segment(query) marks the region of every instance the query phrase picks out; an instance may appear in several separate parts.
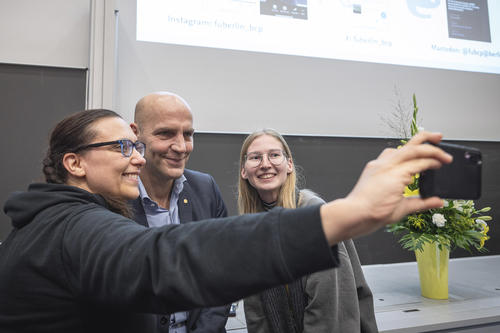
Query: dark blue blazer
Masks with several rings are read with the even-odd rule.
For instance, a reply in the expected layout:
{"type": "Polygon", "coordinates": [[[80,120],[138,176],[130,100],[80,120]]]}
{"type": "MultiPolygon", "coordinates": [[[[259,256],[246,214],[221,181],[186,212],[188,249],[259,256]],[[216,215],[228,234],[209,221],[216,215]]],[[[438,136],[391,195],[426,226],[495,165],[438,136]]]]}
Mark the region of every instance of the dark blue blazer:
{"type": "MultiPolygon", "coordinates": [[[[199,172],[193,170],[185,169],[184,174],[186,178],[183,189],[179,196],[178,203],[180,222],[183,223],[207,219],[225,217],[227,216],[227,210],[222,198],[220,191],[212,176],[199,172]]],[[[226,332],[225,327],[227,321],[230,305],[226,306],[189,310],[187,332],[218,333],[226,332]]],[[[145,320],[149,316],[149,326],[147,323],[143,332],[168,332],[168,315],[141,315],[145,320]]],[[[141,199],[137,198],[133,203],[134,220],[141,225],[148,226],[147,220],[141,199]]]]}

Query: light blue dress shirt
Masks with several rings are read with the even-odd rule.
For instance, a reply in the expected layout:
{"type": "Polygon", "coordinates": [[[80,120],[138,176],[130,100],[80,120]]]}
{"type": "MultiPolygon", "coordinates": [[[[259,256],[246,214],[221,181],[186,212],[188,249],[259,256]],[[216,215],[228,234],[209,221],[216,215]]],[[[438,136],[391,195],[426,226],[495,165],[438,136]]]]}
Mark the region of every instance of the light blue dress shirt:
{"type": "MultiPolygon", "coordinates": [[[[183,189],[186,179],[184,175],[174,181],[169,204],[169,209],[166,209],[160,206],[150,198],[141,180],[139,178],[139,190],[149,227],[159,227],[170,224],[180,224],[180,220],[178,206],[178,202],[179,196],[183,189]]],[[[178,312],[170,315],[169,333],[186,333],[186,327],[188,315],[188,312],[178,312]]]]}

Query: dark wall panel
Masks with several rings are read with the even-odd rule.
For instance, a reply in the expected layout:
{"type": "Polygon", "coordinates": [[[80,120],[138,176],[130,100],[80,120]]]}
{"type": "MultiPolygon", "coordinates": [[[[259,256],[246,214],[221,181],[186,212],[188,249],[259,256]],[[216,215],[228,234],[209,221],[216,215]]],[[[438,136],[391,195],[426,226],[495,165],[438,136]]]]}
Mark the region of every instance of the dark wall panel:
{"type": "MultiPolygon", "coordinates": [[[[0,168],[1,179],[0,200],[2,208],[9,194],[14,191],[26,189],[28,184],[41,179],[41,164],[48,142],[48,135],[54,124],[66,115],[85,108],[86,84],[86,69],[59,68],[35,66],[0,64],[0,114],[2,162],[0,168]]],[[[2,211],[0,215],[0,240],[4,238],[11,228],[9,219],[2,211]]]]}
{"type": "MultiPolygon", "coordinates": [[[[384,148],[397,146],[398,140],[367,138],[285,136],[292,150],[296,163],[300,168],[304,176],[302,187],[314,190],[326,200],[331,200],[347,195],[354,185],[364,166],[370,160],[376,158],[384,148]]],[[[245,136],[233,134],[217,134],[197,133],[195,137],[195,148],[188,165],[191,168],[210,173],[214,176],[221,189],[230,214],[237,214],[236,204],[239,151],[245,136]]],[[[483,185],[482,198],[476,202],[477,207],[491,206],[493,218],[500,216],[500,184],[498,176],[500,172],[500,142],[480,142],[452,141],[456,143],[477,147],[483,151],[483,185]]],[[[362,264],[377,264],[412,261],[416,260],[414,254],[402,249],[393,235],[382,230],[375,233],[355,240],[362,264]]],[[[489,251],[486,255],[500,255],[500,224],[493,221],[490,228],[491,239],[485,243],[489,251]]],[[[462,257],[472,255],[465,251],[454,250],[450,257],[462,257]]]]}
{"type": "MultiPolygon", "coordinates": [[[[85,108],[86,70],[0,64],[0,113],[2,158],[0,201],[2,207],[9,193],[16,190],[24,190],[29,183],[41,179],[41,161],[47,146],[48,134],[57,121],[66,115],[85,108]]],[[[327,200],[345,196],[353,186],[367,161],[375,158],[386,147],[393,147],[399,144],[397,140],[374,138],[287,136],[297,164],[304,177],[301,187],[314,190],[327,200]]],[[[189,162],[188,167],[212,174],[218,182],[231,215],[237,214],[236,201],[239,151],[245,136],[238,134],[221,134],[199,133],[195,135],[195,150],[189,162]]],[[[381,231],[355,240],[362,264],[375,264],[410,261],[415,260],[413,254],[403,250],[392,234],[381,231]]],[[[499,216],[500,204],[500,183],[497,178],[500,173],[500,142],[454,141],[477,147],[483,151],[483,197],[476,202],[478,206],[493,206],[492,217],[499,216]]],[[[490,229],[491,239],[485,244],[490,251],[487,255],[500,254],[500,226],[493,222],[490,229]]],[[[1,212],[0,217],[0,240],[4,238],[11,229],[9,219],[1,212]]],[[[470,256],[466,251],[454,250],[451,257],[470,256]]]]}

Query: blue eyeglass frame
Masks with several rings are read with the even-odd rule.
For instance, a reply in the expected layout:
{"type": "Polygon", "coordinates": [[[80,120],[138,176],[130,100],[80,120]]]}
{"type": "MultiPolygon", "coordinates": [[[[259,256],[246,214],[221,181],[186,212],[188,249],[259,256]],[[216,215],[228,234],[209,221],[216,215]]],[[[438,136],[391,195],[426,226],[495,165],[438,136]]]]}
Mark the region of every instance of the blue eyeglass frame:
{"type": "Polygon", "coordinates": [[[81,146],[74,150],[75,153],[86,149],[104,146],[118,144],[120,144],[121,152],[124,157],[130,157],[132,154],[134,147],[138,153],[142,156],[144,156],[145,151],[146,147],[146,144],[140,141],[132,142],[131,140],[125,139],[121,139],[119,140],[111,141],[95,143],[81,146]],[[131,149],[129,154],[126,154],[124,150],[125,145],[130,146],[132,146],[132,149],[131,149]]]}

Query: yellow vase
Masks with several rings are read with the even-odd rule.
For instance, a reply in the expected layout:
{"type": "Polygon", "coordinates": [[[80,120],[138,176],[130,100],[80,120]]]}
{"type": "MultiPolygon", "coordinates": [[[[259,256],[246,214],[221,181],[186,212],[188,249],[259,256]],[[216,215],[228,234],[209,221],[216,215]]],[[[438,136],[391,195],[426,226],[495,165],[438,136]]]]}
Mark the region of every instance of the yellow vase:
{"type": "Polygon", "coordinates": [[[433,299],[448,299],[448,274],[449,250],[444,247],[441,251],[436,243],[425,243],[423,247],[423,251],[416,250],[415,253],[418,265],[420,280],[421,292],[422,296],[433,299]]]}

